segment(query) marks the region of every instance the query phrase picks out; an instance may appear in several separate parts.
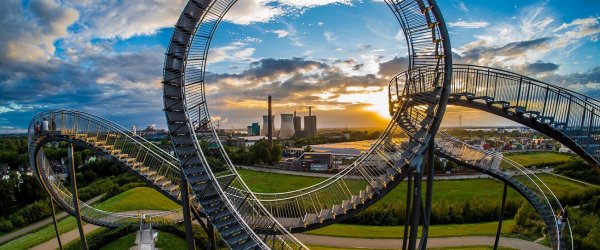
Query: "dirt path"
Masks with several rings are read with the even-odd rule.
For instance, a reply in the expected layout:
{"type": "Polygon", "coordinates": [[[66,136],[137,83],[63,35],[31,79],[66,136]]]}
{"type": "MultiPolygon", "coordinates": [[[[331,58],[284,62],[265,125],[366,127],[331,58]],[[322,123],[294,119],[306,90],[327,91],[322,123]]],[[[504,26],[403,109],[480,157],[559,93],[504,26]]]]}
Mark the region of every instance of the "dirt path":
{"type": "MultiPolygon", "coordinates": [[[[80,238],[79,235],[78,229],[75,229],[60,235],[62,244],[63,244],[63,247],[67,244],[72,241],[80,238]]],[[[45,250],[58,249],[58,242],[55,237],[53,239],[41,244],[36,246],[36,247],[31,248],[31,250],[45,250]]],[[[101,227],[90,224],[87,224],[83,226],[84,230],[85,235],[101,227]]]]}
{"type": "MultiPolygon", "coordinates": [[[[335,247],[344,248],[364,248],[387,249],[399,249],[402,245],[402,239],[371,239],[349,238],[339,237],[321,236],[302,234],[296,234],[295,236],[303,243],[309,245],[314,245],[335,247]]],[[[487,236],[469,236],[467,237],[428,238],[428,248],[455,247],[485,245],[490,246],[494,244],[495,237],[487,236]]],[[[537,250],[546,250],[551,249],[540,244],[524,240],[504,237],[501,237],[499,245],[518,249],[537,250]]]]}

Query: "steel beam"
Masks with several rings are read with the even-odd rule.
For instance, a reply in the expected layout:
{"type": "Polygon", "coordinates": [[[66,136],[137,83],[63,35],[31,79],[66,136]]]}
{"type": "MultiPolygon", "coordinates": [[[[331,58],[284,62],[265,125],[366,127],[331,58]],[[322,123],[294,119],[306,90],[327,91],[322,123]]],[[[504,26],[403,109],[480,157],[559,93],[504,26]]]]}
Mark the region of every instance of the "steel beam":
{"type": "Polygon", "coordinates": [[[495,250],[498,248],[499,240],[501,233],[503,220],[505,211],[505,207],[507,195],[507,184],[505,183],[504,182],[503,195],[501,207],[501,211],[499,215],[499,221],[498,225],[497,232],[494,245],[494,250],[495,250]]]}
{"type": "Polygon", "coordinates": [[[425,209],[423,217],[424,219],[424,223],[422,231],[422,235],[419,248],[423,250],[427,248],[428,232],[431,217],[432,203],[433,188],[435,164],[435,142],[433,138],[428,145],[427,158],[427,175],[425,209]]]}
{"type": "Polygon", "coordinates": [[[413,197],[411,225],[410,232],[408,249],[412,250],[416,248],[416,242],[418,237],[418,233],[419,221],[421,214],[420,212],[421,208],[422,179],[423,175],[422,171],[419,167],[415,173],[413,184],[413,197]]]}
{"type": "Polygon", "coordinates": [[[207,222],[207,231],[206,229],[208,243],[207,246],[207,250],[216,250],[217,248],[216,233],[213,225],[209,222],[207,222]]]}
{"type": "Polygon", "coordinates": [[[58,244],[59,248],[59,250],[62,250],[63,248],[62,243],[60,237],[60,235],[56,218],[55,213],[54,201],[51,195],[50,198],[50,203],[52,211],[52,215],[53,223],[55,231],[58,244]]]}
{"type": "Polygon", "coordinates": [[[80,209],[78,201],[79,201],[76,180],[75,169],[74,154],[73,143],[69,141],[67,150],[68,154],[68,164],[67,168],[69,172],[70,179],[74,213],[76,218],[82,246],[82,249],[87,250],[88,248],[87,242],[86,240],[81,217],[80,209]]]}
{"type": "Polygon", "coordinates": [[[189,250],[193,250],[196,249],[194,240],[192,224],[192,219],[190,211],[189,192],[188,182],[186,176],[182,171],[181,176],[181,181],[180,188],[182,196],[182,206],[183,210],[184,228],[185,228],[187,245],[189,250]]]}
{"type": "Polygon", "coordinates": [[[406,196],[407,198],[406,203],[406,207],[405,220],[404,229],[403,242],[402,249],[405,250],[407,249],[408,240],[409,224],[410,220],[409,218],[411,213],[411,209],[412,187],[412,169],[408,169],[409,172],[407,178],[407,192],[406,196]]]}

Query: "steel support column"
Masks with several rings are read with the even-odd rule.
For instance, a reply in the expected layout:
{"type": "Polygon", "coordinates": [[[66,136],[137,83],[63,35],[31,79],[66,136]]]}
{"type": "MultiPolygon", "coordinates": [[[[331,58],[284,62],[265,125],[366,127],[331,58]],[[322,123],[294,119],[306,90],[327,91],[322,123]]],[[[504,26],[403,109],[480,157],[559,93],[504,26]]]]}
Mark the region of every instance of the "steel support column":
{"type": "Polygon", "coordinates": [[[423,250],[427,248],[428,232],[430,222],[432,206],[432,197],[434,177],[435,163],[435,144],[434,140],[431,140],[428,146],[427,157],[427,182],[425,206],[423,218],[424,218],[424,223],[422,231],[422,235],[419,248],[423,250]]]}
{"type": "Polygon", "coordinates": [[[62,250],[63,248],[61,240],[57,222],[55,212],[54,201],[51,195],[50,197],[50,204],[51,206],[53,223],[55,231],[58,244],[59,248],[59,250],[62,250]]]}
{"type": "Polygon", "coordinates": [[[423,173],[422,172],[422,167],[418,167],[415,172],[413,184],[413,197],[411,225],[410,231],[409,244],[408,249],[412,250],[416,249],[416,243],[418,236],[419,218],[420,220],[421,212],[420,214],[422,200],[421,196],[422,190],[421,191],[423,173]]]}
{"type": "Polygon", "coordinates": [[[190,210],[189,195],[189,190],[187,178],[186,178],[184,172],[180,175],[182,176],[181,181],[180,188],[182,196],[182,204],[183,212],[184,226],[186,233],[186,237],[187,245],[189,250],[195,250],[195,245],[192,226],[192,219],[190,210]]]}
{"type": "Polygon", "coordinates": [[[216,234],[214,228],[213,224],[209,222],[207,222],[207,231],[206,229],[208,243],[207,246],[207,250],[216,250],[217,248],[216,234]]]}
{"type": "Polygon", "coordinates": [[[498,225],[497,232],[494,245],[494,250],[495,250],[498,248],[499,240],[502,228],[502,226],[505,210],[506,199],[507,195],[507,184],[505,183],[504,185],[502,202],[501,207],[501,211],[499,217],[499,221],[498,225]]]}
{"type": "Polygon", "coordinates": [[[407,189],[406,198],[407,196],[406,205],[405,222],[404,227],[403,242],[402,249],[405,250],[407,249],[408,238],[409,226],[411,210],[412,187],[412,169],[409,168],[409,172],[407,178],[407,189]]]}
{"type": "Polygon", "coordinates": [[[69,142],[67,151],[68,153],[68,164],[67,168],[69,172],[73,202],[73,208],[77,223],[81,241],[82,249],[87,250],[88,248],[87,242],[86,240],[81,217],[80,209],[78,201],[79,200],[78,195],[75,170],[74,153],[73,143],[69,142]]]}

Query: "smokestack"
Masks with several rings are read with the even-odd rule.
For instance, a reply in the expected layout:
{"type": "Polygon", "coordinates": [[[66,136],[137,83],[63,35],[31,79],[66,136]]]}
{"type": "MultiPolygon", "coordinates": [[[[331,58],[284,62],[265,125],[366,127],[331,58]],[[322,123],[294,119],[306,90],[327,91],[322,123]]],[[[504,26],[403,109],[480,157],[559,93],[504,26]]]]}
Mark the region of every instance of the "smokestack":
{"type": "Polygon", "coordinates": [[[312,116],[312,108],[313,107],[309,106],[309,116],[312,116]]]}
{"type": "Polygon", "coordinates": [[[272,115],[272,99],[270,95],[268,97],[268,118],[269,116],[268,123],[268,129],[267,133],[268,137],[268,143],[269,147],[272,147],[273,145],[273,132],[272,115]]]}

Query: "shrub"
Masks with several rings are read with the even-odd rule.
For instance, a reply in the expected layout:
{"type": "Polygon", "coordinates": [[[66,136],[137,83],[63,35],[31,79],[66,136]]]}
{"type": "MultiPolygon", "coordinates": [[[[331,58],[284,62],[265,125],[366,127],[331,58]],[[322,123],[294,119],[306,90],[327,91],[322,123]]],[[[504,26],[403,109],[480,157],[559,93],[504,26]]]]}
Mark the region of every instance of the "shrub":
{"type": "Polygon", "coordinates": [[[22,215],[19,215],[13,214],[9,216],[9,218],[14,227],[21,227],[26,225],[26,222],[22,215]]]}
{"type": "Polygon", "coordinates": [[[11,222],[11,221],[5,219],[1,219],[0,222],[0,232],[9,232],[13,230],[14,228],[11,222]]]}

